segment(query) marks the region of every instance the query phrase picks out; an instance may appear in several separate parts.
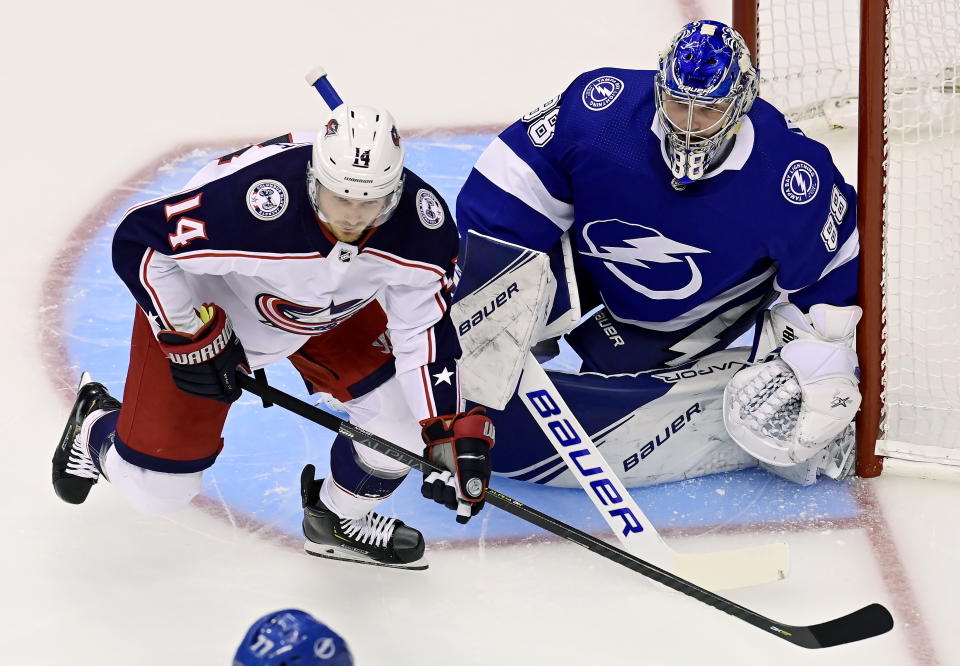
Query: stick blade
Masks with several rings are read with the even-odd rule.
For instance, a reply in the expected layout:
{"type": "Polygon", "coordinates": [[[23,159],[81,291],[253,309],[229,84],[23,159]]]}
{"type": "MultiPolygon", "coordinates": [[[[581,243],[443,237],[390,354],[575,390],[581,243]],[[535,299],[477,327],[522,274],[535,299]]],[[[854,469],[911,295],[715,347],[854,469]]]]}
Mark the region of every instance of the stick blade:
{"type": "Polygon", "coordinates": [[[894,625],[893,617],[883,605],[874,603],[849,614],[823,623],[806,627],[794,627],[793,639],[788,639],[800,646],[810,648],[823,648],[850,643],[874,637],[890,631],[894,625]]]}
{"type": "Polygon", "coordinates": [[[704,553],[673,553],[673,566],[671,570],[678,576],[712,592],[761,585],[784,579],[789,573],[789,550],[787,544],[780,542],[754,547],[704,553]]]}

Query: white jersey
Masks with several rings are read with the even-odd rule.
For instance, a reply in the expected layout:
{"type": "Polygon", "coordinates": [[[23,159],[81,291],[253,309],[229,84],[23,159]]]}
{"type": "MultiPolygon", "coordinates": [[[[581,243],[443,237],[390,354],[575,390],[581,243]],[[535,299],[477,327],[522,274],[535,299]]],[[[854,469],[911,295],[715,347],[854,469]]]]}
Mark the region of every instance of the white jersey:
{"type": "Polygon", "coordinates": [[[411,397],[411,408],[417,419],[457,411],[456,378],[433,382],[431,373],[454,372],[459,349],[448,316],[449,294],[459,241],[453,219],[439,194],[413,173],[405,170],[405,188],[396,211],[386,223],[367,232],[355,245],[338,241],[317,222],[306,191],[306,170],[312,147],[287,135],[215,160],[203,168],[181,192],[131,208],[116,231],[113,250],[115,267],[148,317],[156,333],[163,328],[192,332],[201,326],[195,310],[201,303],[213,302],[225,309],[254,369],[294,354],[309,338],[332,329],[376,299],[383,308],[398,377],[411,397]]]}

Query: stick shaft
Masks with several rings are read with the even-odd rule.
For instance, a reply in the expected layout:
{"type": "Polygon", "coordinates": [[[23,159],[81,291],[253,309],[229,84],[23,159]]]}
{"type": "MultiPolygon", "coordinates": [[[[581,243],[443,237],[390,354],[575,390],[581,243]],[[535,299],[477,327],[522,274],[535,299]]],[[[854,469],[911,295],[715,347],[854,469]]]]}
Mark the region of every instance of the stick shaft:
{"type": "MultiPolygon", "coordinates": [[[[486,501],[492,505],[553,534],[574,543],[675,590],[797,645],[808,648],[820,648],[864,639],[889,631],[894,624],[887,609],[878,604],[872,604],[853,613],[818,625],[798,626],[779,623],[672,574],[499,492],[488,487],[486,501]]],[[[237,380],[241,387],[261,398],[399,461],[421,471],[443,470],[437,466],[397,445],[340,419],[246,374],[238,373],[237,380]]]]}

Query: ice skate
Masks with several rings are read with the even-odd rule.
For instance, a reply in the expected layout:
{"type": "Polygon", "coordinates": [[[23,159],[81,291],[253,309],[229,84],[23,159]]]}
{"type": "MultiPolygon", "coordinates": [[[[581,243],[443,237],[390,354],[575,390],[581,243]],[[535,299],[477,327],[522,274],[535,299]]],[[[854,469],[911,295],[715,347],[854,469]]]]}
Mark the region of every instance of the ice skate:
{"type": "Polygon", "coordinates": [[[101,384],[93,381],[88,373],[84,372],[81,377],[75,402],[52,460],[52,479],[55,492],[64,501],[73,504],[80,504],[84,502],[91,488],[98,481],[99,473],[87,450],[85,443],[81,441],[81,431],[84,419],[93,412],[99,410],[118,410],[121,403],[109,395],[106,388],[101,384]]]}
{"type": "Polygon", "coordinates": [[[419,531],[394,518],[390,518],[371,512],[359,519],[340,518],[319,500],[319,490],[323,480],[313,480],[313,466],[309,465],[303,470],[302,485],[304,504],[303,532],[306,538],[304,548],[308,554],[326,558],[395,568],[423,570],[429,567],[424,555],[425,546],[422,535],[419,531]]]}

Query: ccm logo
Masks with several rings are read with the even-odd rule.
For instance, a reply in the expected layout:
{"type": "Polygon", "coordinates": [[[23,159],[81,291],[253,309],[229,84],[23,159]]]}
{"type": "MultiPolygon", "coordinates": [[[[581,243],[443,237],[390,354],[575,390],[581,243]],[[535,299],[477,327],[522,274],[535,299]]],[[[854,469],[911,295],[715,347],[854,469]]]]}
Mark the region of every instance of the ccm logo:
{"type": "Polygon", "coordinates": [[[535,409],[540,418],[544,421],[553,438],[567,451],[570,461],[584,477],[596,477],[588,484],[603,505],[608,507],[607,512],[610,516],[620,518],[624,523],[623,532],[625,536],[632,532],[642,532],[644,528],[630,508],[624,505],[624,499],[617,490],[615,485],[599,466],[593,466],[596,462],[591,463],[590,458],[599,454],[594,453],[584,446],[583,441],[567,418],[563,417],[557,403],[547,390],[542,389],[525,393],[525,398],[535,409]]]}
{"type": "Polygon", "coordinates": [[[515,281],[505,290],[501,292],[480,310],[476,312],[470,317],[459,324],[458,329],[461,336],[465,334],[495,312],[497,308],[503,305],[515,294],[519,291],[518,285],[515,281]]]}

